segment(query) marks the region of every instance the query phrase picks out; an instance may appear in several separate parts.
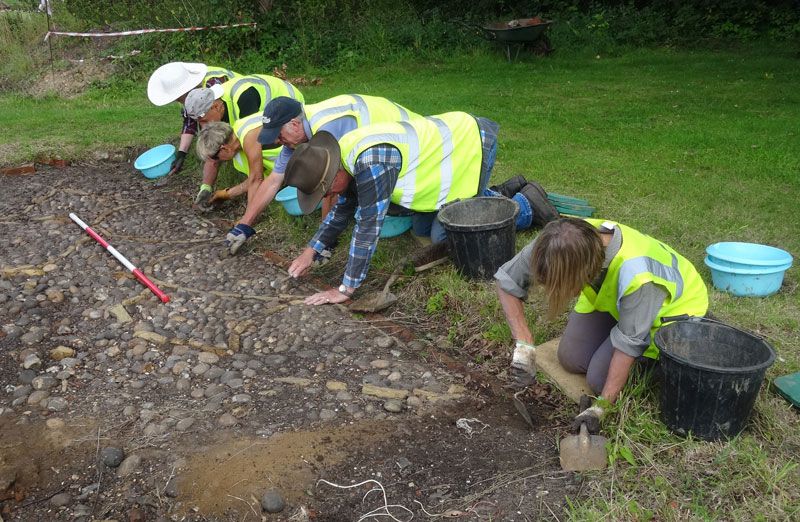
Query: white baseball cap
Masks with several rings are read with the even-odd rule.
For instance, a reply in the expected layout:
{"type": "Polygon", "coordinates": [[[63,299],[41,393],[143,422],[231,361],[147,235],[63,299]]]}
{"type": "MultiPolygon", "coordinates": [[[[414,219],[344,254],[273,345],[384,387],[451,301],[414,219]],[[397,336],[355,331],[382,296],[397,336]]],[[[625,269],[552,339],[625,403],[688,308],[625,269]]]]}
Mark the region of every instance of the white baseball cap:
{"type": "Polygon", "coordinates": [[[163,65],[153,72],[149,79],[147,93],[150,100],[154,105],[162,106],[174,101],[194,88],[199,86],[206,74],[208,69],[207,65],[202,63],[178,62],[171,62],[163,65]]]}

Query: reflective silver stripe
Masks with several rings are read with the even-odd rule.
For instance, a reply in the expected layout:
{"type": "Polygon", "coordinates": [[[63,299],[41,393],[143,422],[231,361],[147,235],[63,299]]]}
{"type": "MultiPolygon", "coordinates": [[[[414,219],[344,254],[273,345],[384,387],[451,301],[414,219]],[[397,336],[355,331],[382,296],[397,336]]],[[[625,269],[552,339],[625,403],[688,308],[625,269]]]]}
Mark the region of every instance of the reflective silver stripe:
{"type": "Polygon", "coordinates": [[[400,120],[402,121],[406,121],[410,119],[410,118],[406,109],[400,105],[396,103],[392,102],[396,107],[398,110],[400,114],[400,120]]]}
{"type": "Polygon", "coordinates": [[[402,159],[406,173],[402,178],[398,179],[395,189],[401,188],[403,195],[399,204],[408,208],[413,200],[415,189],[416,168],[419,162],[419,140],[416,130],[410,125],[405,122],[397,122],[407,131],[403,134],[397,133],[385,133],[369,135],[363,138],[352,147],[345,161],[350,170],[354,174],[356,160],[360,151],[375,145],[383,143],[392,144],[407,144],[409,148],[409,156],[402,159]]]}
{"type": "Polygon", "coordinates": [[[249,169],[249,164],[243,150],[239,150],[233,158],[233,162],[236,169],[237,170],[243,173],[247,173],[249,169]]]}
{"type": "Polygon", "coordinates": [[[675,254],[671,253],[672,261],[672,267],[668,266],[650,257],[642,256],[634,258],[624,261],[619,270],[617,306],[630,284],[637,275],[643,273],[651,273],[664,280],[675,283],[676,287],[675,294],[672,298],[673,301],[677,299],[682,295],[684,283],[682,276],[678,268],[678,260],[675,254]]]}
{"type": "Polygon", "coordinates": [[[207,69],[206,76],[209,77],[214,77],[225,76],[229,79],[233,79],[236,75],[230,70],[221,68],[212,67],[207,69]]]}
{"type": "Polygon", "coordinates": [[[297,98],[295,90],[293,86],[293,85],[288,82],[284,81],[284,83],[291,98],[296,100],[297,98]]]}
{"type": "Polygon", "coordinates": [[[242,142],[245,136],[241,134],[244,130],[248,128],[250,124],[257,123],[261,124],[262,114],[260,113],[256,113],[236,122],[236,135],[240,142],[242,142]]]}
{"type": "Polygon", "coordinates": [[[359,114],[360,126],[364,126],[370,124],[370,116],[368,107],[362,98],[355,95],[351,95],[355,102],[347,104],[339,105],[327,108],[313,115],[309,122],[312,128],[316,128],[321,120],[326,119],[332,116],[350,112],[356,112],[359,114]]]}
{"type": "Polygon", "coordinates": [[[420,159],[420,148],[419,137],[415,128],[406,122],[399,122],[400,125],[407,130],[406,141],[409,147],[409,153],[408,158],[404,158],[403,161],[406,172],[404,176],[398,179],[395,189],[400,188],[403,192],[399,205],[407,208],[411,208],[416,190],[416,181],[417,169],[420,159]]]}
{"type": "Polygon", "coordinates": [[[232,103],[235,103],[236,96],[239,90],[245,87],[249,87],[255,84],[263,86],[265,89],[265,98],[262,102],[262,106],[272,99],[271,90],[270,85],[264,80],[257,77],[246,77],[236,81],[231,89],[230,97],[232,103]]]}
{"type": "Polygon", "coordinates": [[[441,207],[445,202],[453,181],[453,168],[452,164],[453,146],[453,140],[452,131],[444,121],[435,117],[427,117],[425,118],[435,123],[439,132],[442,142],[442,154],[440,166],[440,187],[436,207],[437,208],[441,207]]]}
{"type": "Polygon", "coordinates": [[[355,95],[351,96],[356,100],[356,104],[354,104],[353,109],[358,111],[360,120],[360,126],[365,126],[371,124],[371,119],[369,109],[367,104],[361,96],[355,95]]]}

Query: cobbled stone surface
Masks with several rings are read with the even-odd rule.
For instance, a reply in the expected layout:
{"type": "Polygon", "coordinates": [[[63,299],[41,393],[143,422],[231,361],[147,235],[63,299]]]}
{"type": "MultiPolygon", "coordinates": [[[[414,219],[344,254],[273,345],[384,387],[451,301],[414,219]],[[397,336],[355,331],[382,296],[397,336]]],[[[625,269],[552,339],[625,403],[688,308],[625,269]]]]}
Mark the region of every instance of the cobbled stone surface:
{"type": "MultiPolygon", "coordinates": [[[[173,467],[173,452],[191,434],[213,434],[222,430],[253,435],[346,425],[357,420],[416,415],[421,408],[464,396],[461,392],[449,393],[450,385],[463,382],[462,377],[415,357],[402,341],[386,334],[366,335],[364,326],[341,306],[307,307],[301,299],[317,290],[306,280],[274,289],[270,284],[286,272],[254,253],[231,257],[223,253],[222,244],[226,229],[190,209],[190,191],[174,187],[154,188],[128,166],[111,167],[100,176],[86,176],[82,166],[61,169],[44,168],[32,176],[3,179],[4,189],[16,197],[0,197],[0,269],[0,311],[2,370],[8,381],[0,399],[0,411],[25,417],[31,422],[59,416],[69,425],[73,419],[92,419],[94,436],[105,446],[99,461],[115,467],[117,480],[149,480],[150,485],[128,499],[122,485],[118,494],[132,505],[158,505],[160,500],[142,496],[165,487],[168,498],[179,494],[170,476],[149,476],[162,459],[167,474],[173,467]],[[170,296],[169,303],[161,303],[109,254],[67,217],[72,211],[112,243],[170,296]]],[[[86,519],[85,506],[95,504],[92,482],[70,484],[69,495],[51,499],[50,506],[73,509],[65,518],[86,519]]]]}

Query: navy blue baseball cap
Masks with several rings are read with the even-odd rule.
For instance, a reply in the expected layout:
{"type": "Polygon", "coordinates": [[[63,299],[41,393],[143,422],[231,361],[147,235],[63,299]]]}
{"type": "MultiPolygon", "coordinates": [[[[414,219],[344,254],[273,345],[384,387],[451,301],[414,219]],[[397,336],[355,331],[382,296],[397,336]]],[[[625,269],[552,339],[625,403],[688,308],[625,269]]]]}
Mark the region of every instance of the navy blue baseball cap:
{"type": "Polygon", "coordinates": [[[270,100],[265,107],[262,118],[262,129],[259,134],[258,141],[266,148],[273,148],[277,147],[276,141],[278,137],[282,126],[302,113],[302,104],[296,100],[289,97],[281,96],[270,100]]]}

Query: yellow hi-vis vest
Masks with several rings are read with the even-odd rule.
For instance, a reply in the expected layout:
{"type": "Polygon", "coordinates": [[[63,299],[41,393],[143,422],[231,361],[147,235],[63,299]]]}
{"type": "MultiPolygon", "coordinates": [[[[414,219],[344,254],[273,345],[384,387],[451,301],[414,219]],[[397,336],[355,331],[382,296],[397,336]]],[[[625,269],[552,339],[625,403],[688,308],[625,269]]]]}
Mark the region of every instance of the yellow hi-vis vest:
{"type": "Polygon", "coordinates": [[[260,103],[257,113],[261,114],[267,103],[275,97],[286,96],[303,103],[304,98],[301,92],[288,82],[268,75],[250,75],[239,77],[232,81],[228,81],[222,84],[223,92],[221,98],[227,108],[229,121],[233,124],[240,118],[238,103],[241,94],[251,87],[255,88],[260,96],[260,103]]]}
{"type": "Polygon", "coordinates": [[[376,123],[407,121],[413,118],[420,118],[421,116],[385,98],[354,94],[347,94],[334,97],[315,104],[305,105],[304,110],[305,116],[312,130],[312,134],[316,133],[323,125],[341,117],[354,117],[358,127],[364,126],[376,123]]]}
{"type": "MultiPolygon", "coordinates": [[[[251,130],[262,127],[262,113],[257,113],[235,121],[232,127],[234,133],[239,141],[241,147],[232,160],[235,169],[249,176],[249,163],[243,147],[245,137],[251,130]]],[[[275,162],[280,154],[282,147],[278,147],[271,149],[262,149],[262,160],[264,168],[263,175],[265,178],[270,174],[274,167],[275,162]]]]}
{"type": "Polygon", "coordinates": [[[597,294],[589,284],[584,287],[574,309],[577,313],[589,313],[595,311],[609,312],[615,319],[619,320],[618,306],[621,298],[634,292],[646,283],[655,283],[665,288],[668,294],[651,328],[650,335],[651,343],[643,355],[655,359],[659,352],[653,341],[656,330],[664,324],[664,320],[678,315],[703,316],[708,310],[708,294],[706,286],[701,277],[691,262],[663,243],[628,226],[599,219],[585,219],[598,229],[602,225],[619,228],[622,236],[622,244],[619,251],[610,262],[607,274],[597,294]]]}
{"type": "Polygon", "coordinates": [[[398,149],[402,157],[402,167],[391,196],[391,201],[408,209],[420,212],[434,212],[446,203],[458,199],[471,198],[477,194],[481,168],[482,146],[479,127],[474,117],[464,112],[452,112],[403,122],[376,124],[360,128],[346,134],[339,141],[342,163],[346,171],[354,175],[356,160],[363,151],[370,147],[381,144],[388,144],[398,149]]]}
{"type": "Polygon", "coordinates": [[[223,78],[226,82],[242,76],[237,73],[224,67],[212,66],[208,65],[206,74],[203,79],[201,86],[206,87],[209,80],[213,78],[223,78]]]}

